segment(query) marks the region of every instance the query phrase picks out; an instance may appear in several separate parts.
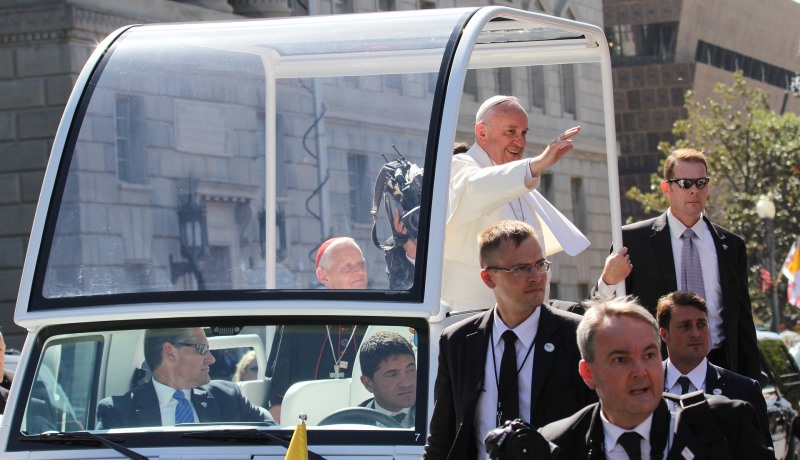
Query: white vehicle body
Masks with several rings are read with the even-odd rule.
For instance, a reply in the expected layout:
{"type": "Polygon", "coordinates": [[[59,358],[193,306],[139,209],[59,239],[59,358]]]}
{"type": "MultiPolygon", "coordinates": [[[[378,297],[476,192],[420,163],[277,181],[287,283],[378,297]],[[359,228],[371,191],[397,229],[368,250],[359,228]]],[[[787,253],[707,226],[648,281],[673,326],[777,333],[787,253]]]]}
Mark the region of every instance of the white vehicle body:
{"type": "Polygon", "coordinates": [[[126,454],[91,439],[83,443],[75,433],[91,432],[148,458],[223,459],[243,458],[282,459],[287,449],[279,443],[227,434],[228,439],[187,437],[223,429],[264,431],[288,441],[297,423],[296,412],[307,412],[309,449],[326,458],[415,459],[421,455],[432,410],[438,336],[454,315],[440,296],[450,160],[455,140],[468,70],[591,63],[599,74],[602,108],[594,135],[605,142],[608,188],[612,241],[621,244],[616,145],[609,50],[602,29],[588,24],[501,7],[489,7],[227,22],[131,26],[117,31],[100,44],[76,82],[55,139],[32,230],[14,320],[28,331],[6,411],[0,423],[0,456],[4,459],[126,458],[126,454]],[[101,399],[125,394],[142,375],[144,330],[165,327],[205,327],[212,350],[255,351],[259,378],[238,385],[254,404],[268,407],[272,372],[270,356],[284,327],[318,328],[332,323],[364,340],[377,330],[397,331],[414,345],[418,375],[414,428],[389,428],[342,421],[319,425],[330,413],[356,406],[370,396],[359,380],[358,360],[348,364],[350,376],[296,383],[285,392],[280,427],[225,423],[98,430],[95,408],[101,399]],[[413,283],[408,289],[388,289],[382,253],[369,244],[372,221],[343,205],[349,193],[370,197],[382,154],[396,160],[392,146],[425,171],[419,213],[419,235],[413,283]],[[313,257],[320,242],[338,233],[351,218],[355,222],[372,280],[366,290],[316,290],[313,257]],[[386,129],[385,143],[360,144],[363,130],[386,129]],[[348,148],[371,154],[366,164],[344,161],[348,148]],[[369,191],[351,185],[368,175],[369,191]]]}

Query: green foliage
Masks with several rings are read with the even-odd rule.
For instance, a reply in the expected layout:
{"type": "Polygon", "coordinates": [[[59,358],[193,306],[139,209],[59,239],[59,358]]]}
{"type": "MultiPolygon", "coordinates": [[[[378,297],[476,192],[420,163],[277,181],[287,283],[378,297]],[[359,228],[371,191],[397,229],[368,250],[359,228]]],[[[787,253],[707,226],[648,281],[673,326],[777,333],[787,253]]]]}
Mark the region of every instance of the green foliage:
{"type": "MultiPolygon", "coordinates": [[[[762,90],[748,86],[741,72],[736,72],[732,86],[717,82],[714,89],[714,96],[700,102],[692,91],[688,91],[685,98],[687,118],[676,121],[672,130],[677,139],[674,145],[663,143],[658,147],[665,157],[674,149],[688,147],[704,151],[707,155],[711,188],[706,212],[711,220],[742,236],[747,244],[749,263],[754,266],[760,259],[764,244],[764,225],[756,214],[755,204],[761,194],[768,195],[775,204],[777,213],[774,222],[776,247],[775,258],[778,271],[791,245],[800,234],[800,118],[792,113],[781,115],[770,109],[767,94],[762,90]]],[[[635,188],[628,191],[626,196],[640,203],[646,212],[666,209],[668,202],[660,190],[661,173],[653,174],[651,191],[643,192],[635,188]]],[[[751,272],[750,281],[755,313],[768,323],[770,315],[767,300],[757,287],[760,279],[755,269],[751,272]]],[[[779,276],[779,302],[785,303],[786,279],[779,276]]]]}

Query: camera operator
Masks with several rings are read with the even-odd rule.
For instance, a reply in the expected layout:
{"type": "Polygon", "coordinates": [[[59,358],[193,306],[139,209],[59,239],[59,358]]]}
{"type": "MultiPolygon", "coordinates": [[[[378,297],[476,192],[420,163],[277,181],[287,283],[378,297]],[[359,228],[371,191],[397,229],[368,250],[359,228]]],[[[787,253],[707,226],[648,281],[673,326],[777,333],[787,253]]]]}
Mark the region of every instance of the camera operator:
{"type": "Polygon", "coordinates": [[[406,159],[398,150],[400,158],[394,161],[387,161],[378,174],[371,212],[373,219],[372,239],[375,246],[385,252],[389,288],[393,290],[406,290],[413,287],[422,185],[423,170],[406,159]],[[384,207],[391,230],[391,235],[382,243],[378,240],[377,229],[381,203],[384,207]]]}

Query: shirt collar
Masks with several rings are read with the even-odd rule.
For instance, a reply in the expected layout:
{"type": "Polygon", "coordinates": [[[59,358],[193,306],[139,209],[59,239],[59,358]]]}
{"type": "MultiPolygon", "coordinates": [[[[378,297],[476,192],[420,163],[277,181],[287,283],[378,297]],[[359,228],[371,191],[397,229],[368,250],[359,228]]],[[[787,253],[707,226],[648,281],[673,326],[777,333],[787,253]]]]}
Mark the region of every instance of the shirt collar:
{"type": "Polygon", "coordinates": [[[410,408],[405,408],[398,412],[393,412],[388,410],[384,408],[378,404],[376,399],[373,399],[371,405],[373,409],[384,414],[391,416],[397,415],[401,413],[405,413],[408,418],[410,412],[410,408]]]}
{"type": "MultiPolygon", "coordinates": [[[[152,378],[153,385],[157,395],[159,402],[160,406],[164,407],[170,404],[177,404],[177,400],[174,399],[173,396],[176,390],[170,387],[159,382],[154,378],[152,378]]],[[[191,391],[187,389],[180,390],[184,393],[187,400],[191,401],[191,391]]]]}
{"type": "Polygon", "coordinates": [[[611,423],[605,416],[601,407],[600,416],[603,423],[604,440],[607,452],[615,447],[620,436],[626,432],[630,431],[634,431],[637,433],[649,444],[650,440],[650,434],[653,416],[653,414],[651,414],[641,423],[631,430],[624,429],[611,423]]]}
{"type": "MultiPolygon", "coordinates": [[[[522,344],[526,350],[530,349],[534,341],[538,329],[538,325],[541,313],[542,306],[538,306],[534,311],[526,320],[512,329],[517,336],[518,342],[522,344]]],[[[510,329],[501,319],[495,306],[493,314],[494,318],[493,325],[493,337],[494,341],[493,346],[496,347],[502,339],[502,335],[505,331],[510,329]]]]}
{"type": "MultiPolygon", "coordinates": [[[[703,357],[703,360],[693,369],[686,375],[692,384],[697,389],[703,389],[707,370],[707,359],[703,357]]],[[[665,391],[668,391],[674,387],[677,383],[678,378],[683,375],[671,362],[668,357],[667,362],[665,382],[665,391]]]]}
{"type": "MultiPolygon", "coordinates": [[[[688,228],[672,214],[670,209],[667,209],[667,219],[669,228],[673,238],[679,241],[684,231],[688,228]]],[[[701,217],[691,228],[694,232],[697,238],[702,241],[706,234],[706,229],[707,229],[701,213],[701,217]]]]}

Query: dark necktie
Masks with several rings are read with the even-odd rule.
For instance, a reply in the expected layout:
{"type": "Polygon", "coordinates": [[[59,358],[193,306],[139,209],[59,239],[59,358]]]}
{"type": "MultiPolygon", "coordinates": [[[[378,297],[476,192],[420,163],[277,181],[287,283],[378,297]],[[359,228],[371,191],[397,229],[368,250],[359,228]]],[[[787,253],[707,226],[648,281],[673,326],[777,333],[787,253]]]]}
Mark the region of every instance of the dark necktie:
{"type": "Polygon", "coordinates": [[[500,370],[498,394],[498,408],[501,424],[508,420],[513,420],[519,417],[519,395],[517,375],[518,374],[515,344],[517,337],[513,331],[509,330],[503,333],[502,338],[505,344],[500,370]]]}
{"type": "Polygon", "coordinates": [[[681,388],[681,395],[685,394],[689,392],[690,384],[691,383],[687,376],[680,376],[677,381],[679,384],[681,388]]]}
{"type": "Polygon", "coordinates": [[[394,419],[402,426],[404,425],[404,420],[406,416],[406,414],[402,412],[400,413],[398,413],[391,416],[394,419]]]}
{"type": "Polygon", "coordinates": [[[681,269],[682,290],[690,291],[701,297],[705,298],[703,275],[700,260],[699,253],[693,240],[696,235],[692,229],[688,228],[683,232],[681,238],[683,241],[681,269]]]}
{"type": "Polygon", "coordinates": [[[630,460],[641,460],[641,435],[636,432],[630,431],[622,434],[618,439],[618,443],[622,446],[630,460]]]}
{"type": "Polygon", "coordinates": [[[181,390],[176,390],[173,396],[178,402],[175,411],[175,424],[186,423],[194,423],[194,417],[192,409],[190,404],[181,390]]]}

